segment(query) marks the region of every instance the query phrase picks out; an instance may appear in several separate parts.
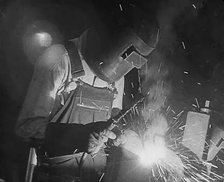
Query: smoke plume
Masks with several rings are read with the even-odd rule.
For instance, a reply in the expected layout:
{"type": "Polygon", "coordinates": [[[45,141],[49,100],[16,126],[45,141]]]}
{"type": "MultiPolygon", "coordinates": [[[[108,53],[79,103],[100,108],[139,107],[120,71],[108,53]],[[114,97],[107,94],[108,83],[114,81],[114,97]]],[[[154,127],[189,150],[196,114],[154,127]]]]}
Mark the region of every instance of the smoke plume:
{"type": "Polygon", "coordinates": [[[165,2],[161,2],[160,7],[157,13],[157,19],[159,23],[160,29],[160,39],[157,48],[150,57],[148,65],[142,70],[144,81],[142,85],[142,90],[146,97],[146,101],[145,106],[143,110],[143,117],[147,125],[157,131],[159,127],[164,133],[167,126],[167,122],[162,112],[166,104],[167,99],[172,90],[171,81],[169,76],[170,74],[170,68],[172,68],[169,58],[171,57],[175,49],[175,45],[177,44],[177,36],[174,28],[176,19],[182,14],[186,7],[190,6],[190,1],[188,0],[178,1],[180,0],[170,0],[165,2]]]}

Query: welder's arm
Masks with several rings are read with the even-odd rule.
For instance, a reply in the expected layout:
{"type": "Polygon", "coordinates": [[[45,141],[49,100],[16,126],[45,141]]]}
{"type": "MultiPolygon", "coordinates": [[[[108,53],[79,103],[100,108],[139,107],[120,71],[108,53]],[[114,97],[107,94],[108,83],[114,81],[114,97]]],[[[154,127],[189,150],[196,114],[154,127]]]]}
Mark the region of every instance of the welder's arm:
{"type": "Polygon", "coordinates": [[[66,59],[65,48],[61,45],[55,45],[48,48],[40,58],[36,64],[35,64],[33,76],[21,111],[16,125],[15,131],[18,136],[28,141],[32,138],[39,139],[43,139],[47,125],[49,122],[48,118],[52,111],[55,101],[56,95],[59,89],[67,75],[68,63],[66,59]]]}
{"type": "Polygon", "coordinates": [[[97,153],[102,148],[104,144],[109,138],[114,139],[116,137],[114,133],[108,129],[109,126],[107,122],[103,121],[99,122],[90,123],[85,125],[72,123],[71,124],[63,123],[50,123],[47,128],[45,140],[44,147],[47,152],[49,156],[55,156],[71,154],[75,152],[85,152],[93,155],[97,153]],[[59,132],[60,133],[60,137],[58,137],[59,132]]]}

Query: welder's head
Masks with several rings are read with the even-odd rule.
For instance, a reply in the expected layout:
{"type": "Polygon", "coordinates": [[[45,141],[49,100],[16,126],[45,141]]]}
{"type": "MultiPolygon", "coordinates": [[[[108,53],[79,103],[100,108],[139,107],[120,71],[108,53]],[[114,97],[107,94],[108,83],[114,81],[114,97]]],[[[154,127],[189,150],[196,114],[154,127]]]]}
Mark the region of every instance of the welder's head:
{"type": "Polygon", "coordinates": [[[97,76],[106,81],[110,83],[117,81],[134,68],[140,68],[148,61],[148,57],[153,50],[155,49],[159,39],[159,26],[155,23],[142,23],[140,26],[129,28],[118,27],[114,28],[89,29],[86,35],[86,40],[84,45],[81,50],[84,57],[87,63],[97,76]]]}
{"type": "Polygon", "coordinates": [[[62,37],[55,25],[47,21],[43,20],[38,20],[40,21],[35,21],[27,26],[27,27],[24,33],[22,41],[23,45],[23,49],[26,56],[28,57],[29,61],[35,62],[35,61],[45,49],[54,44],[62,42],[62,37]]]}

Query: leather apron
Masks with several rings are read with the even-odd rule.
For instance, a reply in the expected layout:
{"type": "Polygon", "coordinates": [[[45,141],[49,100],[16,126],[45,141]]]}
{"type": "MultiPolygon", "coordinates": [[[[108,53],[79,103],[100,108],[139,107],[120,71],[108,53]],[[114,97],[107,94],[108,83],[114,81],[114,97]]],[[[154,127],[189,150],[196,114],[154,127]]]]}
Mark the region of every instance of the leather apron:
{"type": "Polygon", "coordinates": [[[114,93],[110,90],[108,88],[104,88],[94,87],[88,84],[83,82],[79,79],[77,82],[77,88],[74,90],[69,93],[71,94],[63,93],[62,93],[65,98],[67,97],[66,101],[63,107],[59,109],[57,113],[52,117],[51,122],[70,123],[83,124],[87,124],[92,122],[101,121],[105,121],[109,119],[111,115],[112,104],[114,97],[114,93]]]}

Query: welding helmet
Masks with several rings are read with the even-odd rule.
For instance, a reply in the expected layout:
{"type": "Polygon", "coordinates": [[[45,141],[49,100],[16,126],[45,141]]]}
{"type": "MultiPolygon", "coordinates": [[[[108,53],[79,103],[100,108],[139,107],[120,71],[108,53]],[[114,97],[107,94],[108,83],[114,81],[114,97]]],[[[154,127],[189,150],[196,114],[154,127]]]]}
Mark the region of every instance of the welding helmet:
{"type": "Polygon", "coordinates": [[[22,38],[23,50],[25,54],[28,58],[30,61],[34,61],[42,54],[45,49],[54,44],[62,42],[62,37],[59,31],[55,25],[48,21],[44,20],[38,20],[36,21],[31,22],[33,23],[28,24],[25,30],[24,34],[22,38]]]}
{"type": "Polygon", "coordinates": [[[88,30],[85,34],[85,39],[81,51],[85,60],[91,69],[98,77],[107,82],[110,83],[117,81],[125,75],[134,68],[140,68],[148,61],[147,57],[155,48],[158,42],[159,38],[159,30],[158,26],[153,25],[147,27],[147,31],[143,31],[141,27],[137,32],[133,29],[128,27],[114,30],[109,30],[93,28],[88,30]]]}

